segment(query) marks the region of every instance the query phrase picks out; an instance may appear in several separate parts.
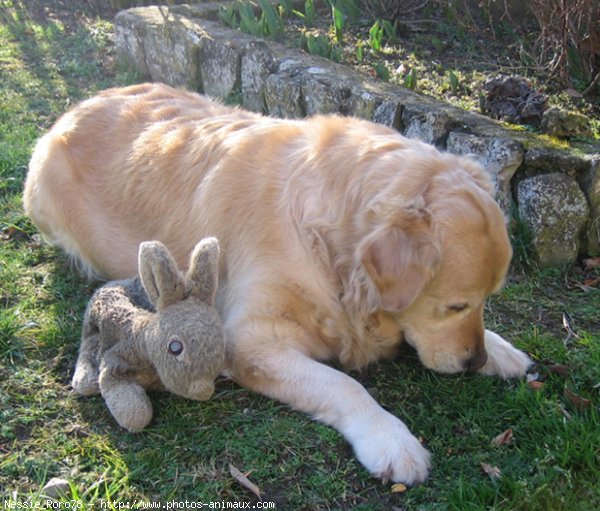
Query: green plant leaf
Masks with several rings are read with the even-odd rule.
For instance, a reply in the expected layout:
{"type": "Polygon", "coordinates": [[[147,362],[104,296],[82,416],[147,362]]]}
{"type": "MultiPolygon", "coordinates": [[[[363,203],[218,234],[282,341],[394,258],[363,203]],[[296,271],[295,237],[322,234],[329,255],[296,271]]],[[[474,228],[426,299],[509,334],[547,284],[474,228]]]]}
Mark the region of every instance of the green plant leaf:
{"type": "Polygon", "coordinates": [[[279,2],[280,6],[283,10],[284,14],[287,16],[293,13],[293,1],[291,0],[280,0],[279,2]]]}
{"type": "Polygon", "coordinates": [[[449,80],[450,84],[450,88],[453,93],[457,94],[459,90],[459,79],[457,75],[451,69],[448,73],[449,80]]]}
{"type": "Polygon", "coordinates": [[[416,89],[417,81],[417,75],[416,70],[414,67],[406,76],[404,80],[404,87],[405,87],[411,90],[415,90],[416,89]]]}
{"type": "Polygon", "coordinates": [[[379,78],[385,80],[389,80],[390,78],[390,73],[387,67],[384,62],[380,61],[373,66],[373,67],[376,73],[379,78]]]}
{"type": "Polygon", "coordinates": [[[261,19],[265,20],[263,31],[263,35],[275,37],[281,34],[284,29],[282,21],[280,17],[274,8],[268,0],[258,0],[260,6],[262,10],[262,14],[261,19]]]}
{"type": "Polygon", "coordinates": [[[359,40],[356,46],[356,58],[358,63],[362,63],[364,59],[364,44],[362,40],[359,40]]]}
{"type": "Polygon", "coordinates": [[[396,44],[398,41],[398,34],[397,30],[398,24],[397,26],[398,21],[396,20],[393,24],[387,20],[382,20],[381,23],[382,28],[385,35],[386,44],[396,44]]]}
{"type": "Polygon", "coordinates": [[[345,17],[343,11],[334,5],[332,7],[332,15],[334,27],[335,39],[337,43],[341,43],[343,40],[343,32],[345,24],[345,17]]]}
{"type": "Polygon", "coordinates": [[[361,9],[356,1],[357,0],[337,0],[336,7],[339,9],[348,17],[354,22],[356,22],[360,18],[361,14],[361,9]]]}
{"type": "Polygon", "coordinates": [[[320,35],[315,35],[317,36],[311,34],[306,37],[307,48],[310,54],[316,55],[324,57],[329,58],[331,53],[331,44],[329,40],[326,36],[320,35]]]}
{"type": "Polygon", "coordinates": [[[222,23],[234,29],[238,28],[239,23],[237,14],[235,9],[231,6],[221,6],[219,10],[219,17],[222,23]]]}
{"type": "Polygon", "coordinates": [[[328,58],[336,62],[340,62],[342,60],[343,54],[343,49],[341,45],[330,45],[329,53],[329,57],[328,58]]]}
{"type": "Polygon", "coordinates": [[[431,43],[437,52],[439,52],[443,50],[445,46],[444,42],[436,36],[432,36],[431,39],[431,43]]]}
{"type": "Polygon", "coordinates": [[[383,29],[377,20],[370,29],[369,32],[369,38],[368,43],[371,48],[376,51],[381,51],[383,33],[383,29]]]}
{"type": "Polygon", "coordinates": [[[305,24],[309,27],[314,25],[315,17],[316,13],[314,4],[314,0],[306,0],[304,6],[305,13],[304,18],[305,24]]]}
{"type": "Polygon", "coordinates": [[[240,30],[255,36],[261,36],[261,29],[260,20],[256,18],[256,17],[252,8],[249,4],[243,4],[239,6],[240,24],[240,30]]]}

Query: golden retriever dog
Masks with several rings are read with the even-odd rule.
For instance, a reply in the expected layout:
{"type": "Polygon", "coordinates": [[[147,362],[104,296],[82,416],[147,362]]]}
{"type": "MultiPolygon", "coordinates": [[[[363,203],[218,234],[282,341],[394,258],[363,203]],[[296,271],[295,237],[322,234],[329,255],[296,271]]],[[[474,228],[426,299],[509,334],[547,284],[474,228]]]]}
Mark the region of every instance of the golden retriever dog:
{"type": "Polygon", "coordinates": [[[493,199],[491,181],[476,163],[404,137],[392,129],[363,120],[337,116],[317,116],[304,120],[275,119],[222,105],[204,97],[158,84],[146,84],[105,91],[64,115],[38,143],[32,157],[24,191],[24,207],[44,236],[96,273],[114,279],[136,274],[138,245],[144,240],[161,240],[183,267],[199,238],[216,235],[222,248],[217,306],[228,334],[227,371],[239,384],[290,405],[337,429],[353,446],[356,456],[375,477],[412,484],[426,479],[430,455],[400,419],[384,410],[356,380],[324,363],[335,359],[348,368],[359,368],[391,353],[404,340],[415,348],[423,365],[445,374],[470,370],[505,378],[523,376],[531,360],[499,336],[484,329],[483,314],[486,298],[501,288],[512,255],[503,214],[493,199]]]}

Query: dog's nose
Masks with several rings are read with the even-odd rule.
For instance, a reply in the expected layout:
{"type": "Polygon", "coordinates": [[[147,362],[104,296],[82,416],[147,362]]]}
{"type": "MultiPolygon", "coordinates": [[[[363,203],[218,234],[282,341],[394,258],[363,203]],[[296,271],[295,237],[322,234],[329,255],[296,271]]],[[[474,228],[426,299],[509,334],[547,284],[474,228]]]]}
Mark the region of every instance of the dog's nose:
{"type": "Polygon", "coordinates": [[[474,371],[482,367],[486,363],[487,359],[487,351],[483,350],[478,351],[471,357],[464,362],[464,369],[467,371],[474,371]]]}

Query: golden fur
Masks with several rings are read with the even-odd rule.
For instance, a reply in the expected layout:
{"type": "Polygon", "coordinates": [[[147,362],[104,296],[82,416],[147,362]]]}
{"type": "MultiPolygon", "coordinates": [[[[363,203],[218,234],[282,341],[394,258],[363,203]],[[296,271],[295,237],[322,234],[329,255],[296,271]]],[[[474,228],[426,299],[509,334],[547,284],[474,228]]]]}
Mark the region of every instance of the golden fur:
{"type": "Polygon", "coordinates": [[[403,338],[416,348],[424,365],[444,373],[473,369],[506,377],[524,374],[529,359],[483,325],[484,299],[501,287],[512,254],[502,213],[493,199],[490,181],[480,167],[468,159],[442,153],[426,144],[404,138],[392,129],[355,118],[319,116],[299,121],[275,119],[220,105],[206,98],[156,83],[105,91],[65,114],[38,144],[32,158],[24,196],[25,209],[49,241],[60,246],[92,270],[112,279],[135,275],[138,245],[145,240],[162,240],[180,265],[185,265],[191,249],[201,237],[217,236],[222,249],[218,303],[228,337],[228,372],[243,385],[290,404],[337,428],[353,445],[357,456],[375,476],[412,483],[426,478],[429,455],[398,418],[383,410],[354,379],[317,361],[336,359],[353,369],[392,353],[403,338]]]}

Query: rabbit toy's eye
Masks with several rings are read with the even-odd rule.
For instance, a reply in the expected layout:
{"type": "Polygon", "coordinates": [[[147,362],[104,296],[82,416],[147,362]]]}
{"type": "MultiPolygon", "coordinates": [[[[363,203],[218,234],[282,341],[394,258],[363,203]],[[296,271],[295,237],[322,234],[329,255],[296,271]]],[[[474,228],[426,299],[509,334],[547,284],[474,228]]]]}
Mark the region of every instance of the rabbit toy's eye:
{"type": "Polygon", "coordinates": [[[184,346],[182,342],[177,339],[171,339],[168,343],[167,348],[170,354],[177,356],[181,354],[184,350],[184,346]]]}

